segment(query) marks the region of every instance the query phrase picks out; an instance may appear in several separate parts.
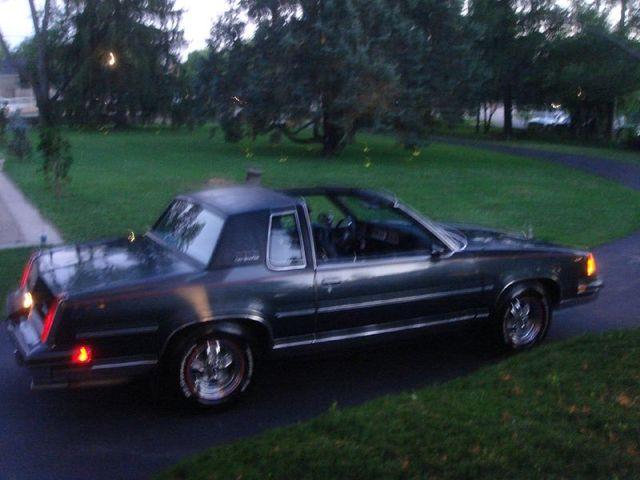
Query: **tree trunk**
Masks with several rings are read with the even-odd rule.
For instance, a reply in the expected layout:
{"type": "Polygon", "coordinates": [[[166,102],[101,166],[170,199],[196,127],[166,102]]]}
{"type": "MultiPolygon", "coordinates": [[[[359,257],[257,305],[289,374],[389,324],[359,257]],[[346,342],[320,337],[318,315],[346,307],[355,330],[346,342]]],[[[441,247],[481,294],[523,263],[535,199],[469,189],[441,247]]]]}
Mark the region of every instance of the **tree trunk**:
{"type": "Polygon", "coordinates": [[[624,34],[626,27],[626,16],[628,0],[621,0],[621,9],[619,25],[619,31],[624,34]]]}
{"type": "Polygon", "coordinates": [[[345,133],[344,129],[333,122],[326,113],[323,116],[323,137],[322,141],[323,145],[323,150],[322,152],[324,156],[331,156],[337,153],[342,149],[345,133]]]}
{"type": "Polygon", "coordinates": [[[607,103],[606,108],[606,119],[605,130],[604,134],[606,139],[610,141],[613,139],[614,130],[615,112],[615,105],[614,101],[612,101],[607,103]]]}
{"type": "Polygon", "coordinates": [[[475,133],[478,134],[479,134],[480,130],[480,112],[481,108],[479,104],[476,111],[476,116],[475,133]]]}
{"type": "Polygon", "coordinates": [[[503,132],[506,137],[511,137],[513,132],[513,115],[512,111],[513,107],[512,88],[510,84],[505,87],[503,99],[504,113],[504,121],[503,132]]]}

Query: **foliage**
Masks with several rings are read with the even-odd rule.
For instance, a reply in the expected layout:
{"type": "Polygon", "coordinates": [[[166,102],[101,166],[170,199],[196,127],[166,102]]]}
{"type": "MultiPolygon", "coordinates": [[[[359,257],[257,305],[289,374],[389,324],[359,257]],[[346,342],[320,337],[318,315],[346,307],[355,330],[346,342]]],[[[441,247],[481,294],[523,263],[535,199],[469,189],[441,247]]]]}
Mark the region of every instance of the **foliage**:
{"type": "Polygon", "coordinates": [[[445,105],[454,110],[459,86],[466,71],[464,59],[453,55],[464,38],[458,21],[462,2],[365,0],[288,1],[242,0],[213,27],[208,60],[201,65],[200,90],[203,104],[211,105],[210,115],[218,119],[230,141],[278,130],[294,142],[322,144],[325,156],[338,153],[352,140],[356,132],[364,127],[389,129],[397,132],[404,145],[414,147],[423,135],[425,122],[436,107],[445,105]],[[243,37],[247,27],[247,18],[256,26],[250,41],[243,37]],[[447,62],[447,68],[438,67],[439,62],[447,62]]]}
{"type": "Polygon", "coordinates": [[[630,330],[596,335],[586,335],[561,343],[554,343],[507,359],[459,379],[407,393],[385,396],[356,407],[332,408],[318,418],[291,426],[269,430],[257,436],[218,446],[183,461],[157,477],[161,479],[280,479],[391,478],[486,479],[507,478],[528,479],[551,478],[636,478],[640,467],[640,449],[638,434],[640,423],[640,330],[630,330]]]}
{"type": "Polygon", "coordinates": [[[0,145],[4,144],[6,140],[6,135],[7,127],[9,122],[8,113],[8,108],[4,105],[0,103],[0,145]]]}
{"type": "Polygon", "coordinates": [[[8,131],[10,135],[8,144],[8,148],[11,153],[21,160],[27,158],[31,153],[32,149],[30,141],[28,137],[28,127],[26,122],[16,113],[9,118],[8,131]]]}
{"type": "Polygon", "coordinates": [[[69,172],[72,162],[69,142],[62,137],[59,127],[41,127],[39,130],[39,140],[38,149],[42,152],[44,160],[43,167],[45,178],[53,187],[57,197],[61,195],[62,186],[70,181],[69,172]]]}
{"type": "Polygon", "coordinates": [[[456,147],[437,143],[409,152],[399,147],[391,136],[360,133],[353,144],[347,146],[340,157],[317,161],[317,151],[309,146],[292,143],[286,139],[274,146],[263,135],[250,143],[231,144],[224,142],[221,132],[211,139],[208,128],[198,128],[191,132],[167,129],[145,129],[129,131],[68,132],[73,158],[73,180],[58,201],[52,203],[50,193],[43,189],[38,164],[8,161],[4,169],[46,216],[58,226],[67,240],[75,241],[122,234],[128,230],[145,231],[174,195],[207,187],[207,178],[243,182],[249,165],[263,170],[263,183],[273,187],[339,183],[392,191],[409,204],[433,218],[522,231],[531,226],[536,237],[571,245],[593,246],[640,229],[640,194],[609,181],[550,163],[470,148],[456,147]]]}
{"type": "Polygon", "coordinates": [[[538,88],[546,72],[545,60],[550,43],[560,35],[565,27],[564,13],[553,0],[472,0],[469,5],[469,17],[475,33],[474,44],[486,67],[485,80],[480,86],[482,90],[479,96],[482,102],[492,102],[501,101],[505,107],[504,132],[510,136],[512,132],[512,107],[514,102],[523,106],[540,103],[538,88]]]}
{"type": "Polygon", "coordinates": [[[180,11],[175,8],[173,0],[109,0],[105,1],[85,0],[68,1],[69,8],[58,16],[52,43],[52,67],[54,82],[58,84],[68,81],[67,92],[62,100],[62,107],[67,120],[79,124],[113,124],[121,126],[131,123],[147,123],[156,119],[157,115],[169,115],[173,106],[175,92],[178,87],[178,81],[174,72],[178,63],[178,50],[182,45],[182,32],[179,27],[180,11]]]}

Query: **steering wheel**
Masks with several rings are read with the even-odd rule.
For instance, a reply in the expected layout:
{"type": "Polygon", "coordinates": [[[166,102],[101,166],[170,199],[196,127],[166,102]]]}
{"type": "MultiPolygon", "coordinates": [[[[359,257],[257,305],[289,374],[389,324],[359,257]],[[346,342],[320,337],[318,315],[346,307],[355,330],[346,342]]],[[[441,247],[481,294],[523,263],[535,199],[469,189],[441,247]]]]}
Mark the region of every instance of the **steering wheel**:
{"type": "Polygon", "coordinates": [[[356,240],[357,234],[357,225],[353,217],[347,216],[338,221],[335,227],[332,229],[331,236],[332,241],[337,248],[342,251],[345,252],[352,250],[356,240]]]}

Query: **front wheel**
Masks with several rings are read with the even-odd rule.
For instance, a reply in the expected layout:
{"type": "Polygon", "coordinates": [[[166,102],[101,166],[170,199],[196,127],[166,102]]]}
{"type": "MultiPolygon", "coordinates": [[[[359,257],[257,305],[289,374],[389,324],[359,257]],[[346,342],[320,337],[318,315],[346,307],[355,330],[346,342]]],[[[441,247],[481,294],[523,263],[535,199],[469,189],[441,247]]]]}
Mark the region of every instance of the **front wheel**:
{"type": "Polygon", "coordinates": [[[194,406],[214,408],[229,404],[235,400],[246,390],[250,383],[253,371],[253,356],[249,344],[238,338],[214,332],[206,335],[193,335],[186,338],[181,342],[170,361],[166,379],[168,386],[180,400],[194,406]]]}
{"type": "Polygon", "coordinates": [[[545,290],[536,284],[525,284],[512,289],[505,297],[497,310],[498,335],[503,346],[510,350],[515,351],[528,349],[541,342],[546,335],[550,324],[551,314],[545,290]]]}

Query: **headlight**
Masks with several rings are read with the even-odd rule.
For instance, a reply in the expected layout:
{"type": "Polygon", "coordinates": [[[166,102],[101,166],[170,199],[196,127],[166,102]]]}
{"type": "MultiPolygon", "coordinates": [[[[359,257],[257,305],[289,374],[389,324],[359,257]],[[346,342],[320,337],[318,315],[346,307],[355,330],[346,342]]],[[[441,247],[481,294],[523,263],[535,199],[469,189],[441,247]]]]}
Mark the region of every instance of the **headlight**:
{"type": "Polygon", "coordinates": [[[592,253],[589,253],[587,257],[586,268],[586,273],[588,277],[595,275],[597,271],[597,267],[596,263],[595,258],[592,253]]]}

